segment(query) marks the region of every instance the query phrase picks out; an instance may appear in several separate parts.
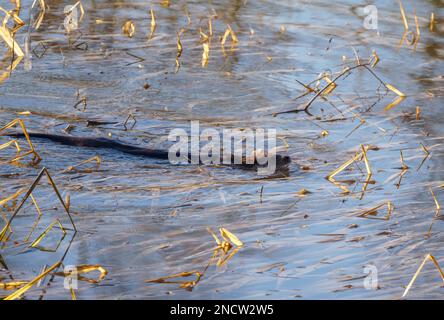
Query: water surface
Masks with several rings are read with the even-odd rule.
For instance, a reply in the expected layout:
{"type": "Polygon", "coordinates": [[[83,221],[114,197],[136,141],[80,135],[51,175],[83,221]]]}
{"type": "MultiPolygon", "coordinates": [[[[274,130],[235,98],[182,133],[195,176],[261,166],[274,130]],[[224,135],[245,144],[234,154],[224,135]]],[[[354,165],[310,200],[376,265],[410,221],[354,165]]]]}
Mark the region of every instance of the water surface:
{"type": "MultiPolygon", "coordinates": [[[[224,167],[173,166],[165,162],[138,158],[113,151],[70,147],[40,140],[32,141],[43,160],[38,167],[0,165],[1,197],[7,196],[30,184],[43,166],[48,168],[63,195],[71,194],[71,208],[78,232],[73,239],[70,232],[54,253],[8,243],[1,253],[8,269],[0,272],[0,278],[32,279],[47,265],[52,265],[64,255],[63,265],[100,264],[110,272],[100,284],[80,283],[77,299],[399,299],[425,254],[432,253],[444,267],[443,220],[436,220],[430,234],[426,237],[436,209],[428,187],[432,187],[438,199],[443,199],[443,136],[441,111],[443,91],[443,33],[439,18],[444,13],[441,1],[408,1],[404,3],[412,30],[414,8],[418,16],[422,35],[416,48],[405,43],[399,46],[404,30],[397,2],[377,0],[379,30],[365,30],[358,8],[366,4],[352,1],[205,1],[171,1],[170,7],[152,1],[158,27],[150,41],[150,5],[145,1],[83,1],[86,14],[78,31],[67,37],[63,29],[64,8],[70,1],[53,0],[40,28],[31,32],[32,70],[25,70],[23,61],[0,86],[0,120],[2,125],[20,116],[29,130],[62,134],[66,125],[73,125],[72,136],[109,136],[136,145],[167,148],[167,134],[176,127],[189,130],[190,120],[199,120],[202,128],[277,128],[281,150],[293,158],[288,178],[264,179],[251,172],[224,167]],[[324,71],[337,72],[355,63],[355,50],[363,60],[376,51],[381,60],[375,69],[377,76],[409,95],[402,103],[388,111],[383,110],[397,96],[380,88],[380,83],[365,70],[355,70],[324,100],[319,98],[310,109],[311,113],[288,113],[273,117],[273,113],[293,109],[306,103],[312,96],[298,98],[305,90],[300,83],[308,84],[324,71]],[[223,226],[238,236],[245,244],[224,266],[211,265],[191,292],[172,284],[144,283],[148,280],[186,271],[202,270],[210,259],[215,243],[206,227],[216,230],[223,226]],[[362,193],[366,166],[361,162],[340,176],[352,193],[348,195],[324,177],[355,154],[361,144],[377,147],[367,153],[375,181],[362,193]],[[360,212],[390,200],[395,208],[389,221],[358,217],[360,212]],[[205,32],[211,15],[214,29],[207,68],[201,66],[202,46],[199,40],[199,27],[205,32]],[[103,161],[99,169],[91,172],[63,173],[64,169],[98,154],[103,161]],[[365,266],[377,267],[378,290],[364,289],[365,266]],[[234,47],[228,42],[223,51],[219,41],[228,23],[240,39],[234,47]],[[176,33],[183,29],[181,68],[176,72],[176,33]],[[121,26],[131,19],[137,28],[132,39],[122,34],[121,26]],[[400,149],[409,168],[400,182],[400,149]],[[428,30],[430,12],[438,18],[435,33],[428,30]],[[130,114],[138,121],[134,125],[122,126],[130,114]],[[88,126],[90,120],[112,122],[106,125],[88,126]],[[432,154],[423,162],[422,143],[432,154]],[[303,198],[296,194],[303,188],[311,192],[303,198]],[[415,120],[416,106],[421,108],[421,120],[415,120]],[[366,122],[353,132],[360,122],[358,116],[366,122]],[[86,107],[78,102],[86,97],[86,107]],[[28,110],[32,115],[17,115],[28,110]]],[[[442,283],[432,264],[427,264],[408,297],[438,299],[442,297],[442,283]]],[[[52,191],[44,185],[35,195],[46,213],[39,226],[41,232],[56,216],[69,225],[52,191]]],[[[69,291],[63,288],[63,277],[55,277],[50,287],[44,288],[49,279],[26,294],[26,299],[71,299],[69,291]]],[[[28,202],[14,222],[16,240],[28,232],[36,214],[28,202]]],[[[21,17],[27,22],[31,1],[23,1],[21,17]]],[[[10,58],[2,46],[2,70],[7,70],[10,58]]],[[[17,40],[23,44],[27,26],[17,32],[17,40]]],[[[55,231],[46,244],[55,245],[59,236],[55,231]]],[[[1,6],[11,8],[9,1],[2,0],[1,6]]]]}

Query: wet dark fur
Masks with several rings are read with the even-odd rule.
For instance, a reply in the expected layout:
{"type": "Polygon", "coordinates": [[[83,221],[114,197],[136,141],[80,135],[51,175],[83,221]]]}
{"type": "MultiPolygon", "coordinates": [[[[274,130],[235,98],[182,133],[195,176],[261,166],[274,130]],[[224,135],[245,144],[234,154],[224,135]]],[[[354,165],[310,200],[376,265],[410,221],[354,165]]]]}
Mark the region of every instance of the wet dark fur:
{"type": "MultiPolygon", "coordinates": [[[[30,132],[29,135],[31,138],[46,139],[65,145],[74,146],[96,148],[104,148],[116,150],[125,153],[133,155],[147,157],[157,159],[168,160],[168,151],[145,148],[129,145],[113,140],[105,138],[99,138],[79,137],[42,133],[30,132]]],[[[291,161],[290,157],[277,154],[276,157],[276,170],[278,171],[287,168],[291,161]]],[[[260,166],[266,167],[266,165],[260,165],[256,162],[253,164],[249,164],[245,163],[245,158],[242,159],[242,164],[234,164],[234,156],[232,156],[232,164],[227,164],[229,166],[255,170],[260,166]]],[[[21,133],[10,133],[6,136],[23,138],[25,134],[21,133]]],[[[191,154],[189,154],[187,159],[191,159],[191,154]]]]}

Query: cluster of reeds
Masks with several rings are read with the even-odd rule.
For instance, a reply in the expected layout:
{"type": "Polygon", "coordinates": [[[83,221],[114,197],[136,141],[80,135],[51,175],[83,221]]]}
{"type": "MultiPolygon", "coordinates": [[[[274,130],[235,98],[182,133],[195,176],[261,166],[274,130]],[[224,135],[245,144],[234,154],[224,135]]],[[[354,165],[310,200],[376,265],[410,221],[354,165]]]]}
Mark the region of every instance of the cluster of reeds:
{"type": "MultiPolygon", "coordinates": [[[[9,245],[15,246],[23,246],[34,249],[47,252],[57,252],[61,244],[69,232],[73,235],[62,259],[48,268],[44,267],[41,273],[31,280],[27,281],[18,281],[12,278],[7,282],[0,282],[0,289],[7,290],[17,290],[3,298],[6,300],[11,300],[20,298],[30,289],[38,283],[40,284],[46,277],[52,274],[49,284],[55,275],[72,276],[61,272],[56,271],[63,265],[63,260],[65,257],[72,241],[77,232],[70,210],[70,197],[68,193],[64,200],[48,169],[43,167],[37,176],[31,184],[0,200],[0,206],[1,216],[4,224],[0,232],[0,245],[4,248],[9,245]],[[53,192],[53,196],[58,200],[67,216],[71,225],[70,227],[63,226],[61,218],[56,218],[46,226],[40,234],[34,236],[34,233],[39,227],[42,218],[45,214],[38,202],[35,192],[45,176],[53,192]],[[35,220],[30,228],[30,232],[21,240],[13,239],[14,229],[14,219],[25,210],[25,203],[29,202],[30,200],[37,213],[35,220]],[[59,241],[54,246],[48,246],[43,244],[44,240],[52,232],[58,231],[61,233],[59,241]]],[[[4,135],[10,129],[18,126],[23,134],[27,143],[26,149],[21,145],[18,139],[12,139],[0,146],[0,150],[14,146],[16,150],[16,155],[0,163],[4,165],[7,164],[17,165],[29,155],[33,156],[29,164],[33,169],[40,163],[41,159],[34,147],[30,139],[28,132],[24,123],[21,119],[15,119],[0,129],[0,136],[4,135]]],[[[104,278],[107,272],[102,266],[94,265],[81,265],[76,268],[76,279],[98,284],[104,278]],[[88,273],[97,270],[101,274],[97,280],[79,276],[79,274],[88,273]]],[[[97,165],[100,165],[100,158],[94,157],[77,165],[71,166],[62,172],[68,172],[76,170],[81,166],[92,161],[96,161],[97,165]]],[[[72,299],[76,297],[73,289],[71,287],[71,293],[72,299]]],[[[4,258],[0,256],[4,264],[4,258]]],[[[26,162],[21,164],[26,166],[26,162]]]]}
{"type": "MultiPolygon", "coordinates": [[[[341,78],[349,74],[352,69],[363,68],[370,72],[386,89],[391,91],[399,97],[385,107],[386,111],[390,110],[401,103],[407,96],[391,84],[386,83],[372,70],[380,60],[379,57],[374,50],[372,58],[366,63],[362,63],[357,55],[357,64],[352,67],[348,66],[342,71],[332,80],[323,73],[319,79],[318,77],[316,87],[311,87],[311,83],[307,85],[302,84],[308,91],[303,96],[311,93],[315,93],[312,99],[301,108],[283,112],[276,114],[304,111],[310,114],[309,109],[313,102],[320,97],[324,97],[337,88],[336,81],[341,78]],[[322,79],[327,83],[321,90],[319,84],[322,79]]],[[[367,187],[371,180],[372,173],[367,155],[368,148],[361,145],[358,152],[350,159],[346,161],[336,169],[331,172],[326,178],[329,181],[342,189],[345,194],[350,194],[348,188],[337,181],[333,178],[358,161],[364,161],[367,173],[362,191],[361,200],[367,187]]],[[[405,30],[400,45],[406,42],[411,45],[416,49],[420,39],[420,29],[416,13],[414,11],[415,31],[410,31],[407,17],[402,2],[399,2],[402,20],[405,30]],[[411,40],[407,40],[410,35],[411,40]]],[[[393,212],[394,207],[391,201],[388,201],[359,213],[359,217],[385,220],[389,220],[393,212]],[[382,217],[378,217],[378,211],[384,207],[387,207],[386,215],[382,217]]],[[[425,257],[403,293],[402,298],[407,295],[428,260],[432,261],[438,270],[443,282],[444,280],[444,274],[437,260],[432,254],[428,253],[425,257]]],[[[400,187],[402,178],[410,168],[405,162],[402,150],[400,150],[400,168],[399,181],[396,186],[400,187]]],[[[436,210],[431,224],[426,237],[430,236],[433,224],[440,215],[440,205],[431,187],[430,192],[435,202],[436,210]]],[[[421,143],[420,149],[424,152],[425,156],[416,170],[419,171],[426,160],[430,158],[431,154],[428,148],[421,143]]],[[[430,19],[430,31],[433,31],[435,22],[433,12],[430,19]]],[[[416,120],[420,120],[420,107],[416,107],[416,120]]],[[[358,127],[366,122],[360,118],[362,122],[358,127]]]]}
{"type": "MultiPolygon", "coordinates": [[[[362,60],[355,50],[355,56],[356,60],[354,65],[346,65],[343,69],[335,73],[327,72],[323,72],[315,79],[307,84],[298,81],[300,85],[304,87],[305,92],[298,96],[296,100],[312,95],[309,100],[298,107],[293,109],[274,113],[273,116],[291,113],[306,112],[309,116],[313,116],[310,109],[319,98],[336,108],[334,104],[329,101],[329,96],[332,95],[339,86],[338,81],[349,77],[354,70],[361,69],[367,72],[380,83],[380,87],[385,88],[386,93],[393,92],[396,96],[394,100],[385,106],[384,110],[388,111],[399,105],[403,101],[407,98],[407,95],[393,85],[386,82],[378,75],[374,69],[380,61],[380,58],[375,51],[366,61],[362,60]]],[[[369,185],[376,182],[372,180],[372,172],[367,154],[371,147],[369,146],[360,145],[358,150],[355,154],[326,176],[326,179],[342,190],[344,195],[353,195],[347,186],[335,178],[340,174],[359,162],[364,162],[366,173],[359,199],[362,199],[369,185]]],[[[420,34],[419,19],[414,11],[415,31],[410,30],[406,12],[401,1],[399,1],[401,16],[404,27],[404,33],[401,40],[400,46],[406,43],[416,48],[420,40],[420,34]]],[[[394,205],[390,200],[358,213],[359,217],[371,219],[390,220],[392,214],[394,210],[394,205]],[[387,208],[385,216],[378,216],[379,211],[385,207],[387,208]]],[[[435,258],[431,254],[427,254],[421,265],[409,284],[404,293],[403,297],[407,294],[427,260],[432,260],[438,269],[444,282],[444,276],[435,258]]],[[[409,166],[405,163],[402,151],[400,149],[400,165],[399,182],[395,185],[400,188],[402,177],[410,170],[409,166]]],[[[428,148],[421,143],[420,148],[425,155],[417,169],[418,172],[426,160],[430,158],[431,154],[428,148]]],[[[427,236],[430,236],[431,231],[433,224],[438,217],[440,208],[432,189],[430,189],[432,194],[437,208],[428,232],[427,236]]],[[[354,112],[348,110],[353,116],[353,118],[359,119],[360,123],[347,136],[347,137],[366,122],[363,118],[354,112]]],[[[430,19],[430,31],[433,31],[435,23],[433,12],[430,19]]],[[[416,120],[420,120],[421,114],[420,107],[416,107],[416,120]]],[[[320,136],[324,137],[328,135],[328,131],[323,130],[320,136]]]]}
{"type": "Polygon", "coordinates": [[[231,258],[233,258],[244,244],[238,237],[226,229],[221,227],[219,230],[222,240],[208,227],[208,232],[212,235],[217,244],[218,245],[211,250],[213,253],[208,262],[201,270],[193,270],[149,280],[146,280],[147,283],[155,283],[178,284],[180,288],[186,289],[191,291],[202,279],[208,270],[210,266],[214,264],[218,267],[225,265],[231,258]],[[180,279],[189,277],[195,275],[195,279],[190,281],[180,279]]]}
{"type": "Polygon", "coordinates": [[[0,83],[10,76],[11,72],[16,68],[23,58],[25,54],[20,46],[15,39],[15,33],[26,24],[23,21],[19,16],[21,7],[20,6],[20,1],[15,1],[15,8],[9,11],[0,6],[0,18],[3,14],[3,18],[0,27],[0,38],[5,44],[12,54],[11,57],[11,62],[9,68],[0,75],[0,83]]]}
{"type": "MultiPolygon", "coordinates": [[[[213,30],[213,24],[212,19],[215,17],[211,16],[208,18],[207,29],[206,31],[199,27],[199,40],[202,45],[202,54],[201,63],[202,67],[207,67],[210,57],[210,50],[212,43],[212,39],[214,35],[213,30]]],[[[231,39],[231,48],[233,49],[235,45],[239,42],[239,40],[235,32],[228,24],[222,36],[220,36],[220,46],[223,53],[225,54],[225,46],[231,39]]],[[[176,34],[177,49],[175,62],[176,68],[174,69],[178,72],[180,65],[180,61],[184,48],[181,41],[181,36],[185,33],[186,29],[182,27],[176,34]]],[[[135,23],[131,20],[126,20],[122,26],[122,33],[131,39],[135,34],[137,29],[135,23]]],[[[147,37],[149,41],[154,38],[157,25],[155,13],[151,7],[150,12],[150,31],[147,37]]],[[[191,23],[191,19],[187,11],[186,14],[189,26],[191,23]]],[[[139,57],[135,57],[142,60],[144,60],[139,57]]]]}

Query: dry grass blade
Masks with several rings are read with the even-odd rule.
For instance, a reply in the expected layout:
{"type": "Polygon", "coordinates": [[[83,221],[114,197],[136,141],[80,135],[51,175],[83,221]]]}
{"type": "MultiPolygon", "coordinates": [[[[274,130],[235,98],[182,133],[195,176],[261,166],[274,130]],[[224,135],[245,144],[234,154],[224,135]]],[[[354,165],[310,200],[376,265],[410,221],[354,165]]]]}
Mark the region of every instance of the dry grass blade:
{"type": "Polygon", "coordinates": [[[38,236],[31,244],[30,247],[37,248],[41,242],[53,228],[56,224],[58,224],[61,231],[62,231],[63,235],[63,238],[66,234],[66,230],[65,229],[59,220],[60,219],[57,219],[51,223],[43,232],[43,233],[38,236]]]}
{"type": "Polygon", "coordinates": [[[419,41],[420,33],[420,28],[417,15],[416,16],[416,11],[415,9],[414,16],[415,25],[416,27],[417,41],[419,41]]]}
{"type": "Polygon", "coordinates": [[[19,12],[20,12],[21,8],[21,0],[10,0],[11,2],[15,4],[15,8],[14,11],[19,12]]]}
{"type": "Polygon", "coordinates": [[[180,35],[181,34],[177,33],[177,50],[175,64],[176,62],[176,72],[177,72],[180,66],[180,62],[179,60],[181,56],[183,51],[183,47],[181,42],[180,35]]]}
{"type": "Polygon", "coordinates": [[[67,193],[65,199],[66,208],[67,208],[69,212],[70,208],[71,200],[70,195],[71,194],[67,193]]]}
{"type": "Polygon", "coordinates": [[[231,38],[233,43],[237,43],[239,42],[238,38],[236,34],[232,29],[230,25],[228,25],[228,27],[230,30],[231,38]]]}
{"type": "Polygon", "coordinates": [[[18,141],[19,140],[12,140],[10,141],[5,143],[1,145],[0,146],[0,150],[6,149],[7,148],[11,146],[12,145],[14,145],[17,151],[17,153],[20,153],[21,149],[19,144],[18,141]]]}
{"type": "Polygon", "coordinates": [[[363,199],[369,185],[375,181],[371,180],[372,174],[370,173],[371,174],[367,174],[365,181],[364,181],[360,198],[361,201],[363,199]]]}
{"type": "Polygon", "coordinates": [[[221,255],[217,263],[216,264],[217,267],[220,267],[224,265],[234,257],[240,249],[240,247],[236,247],[235,249],[231,251],[229,255],[225,254],[226,255],[221,255]]]}
{"type": "Polygon", "coordinates": [[[85,14],[85,11],[81,1],[79,1],[72,7],[74,8],[79,7],[80,13],[79,21],[82,21],[85,14]]]}
{"type": "Polygon", "coordinates": [[[403,5],[401,0],[399,0],[400,11],[401,13],[402,18],[404,25],[404,27],[406,31],[410,29],[409,28],[405,12],[403,5]]]}
{"type": "Polygon", "coordinates": [[[378,205],[370,209],[368,209],[358,215],[360,217],[364,218],[368,218],[382,220],[386,220],[386,221],[390,220],[391,215],[393,212],[393,206],[392,204],[389,200],[388,202],[378,205]],[[380,209],[385,206],[387,206],[387,212],[385,216],[383,217],[377,217],[378,211],[380,209]]]}
{"type": "Polygon", "coordinates": [[[401,48],[404,43],[405,42],[407,37],[409,33],[409,31],[405,30],[407,31],[404,31],[402,36],[398,45],[398,48],[401,48]]]}
{"type": "Polygon", "coordinates": [[[13,70],[17,69],[16,68],[23,59],[25,57],[19,56],[17,56],[17,57],[11,64],[4,73],[0,75],[0,84],[6,80],[8,78],[9,78],[13,70]]]}
{"type": "Polygon", "coordinates": [[[430,16],[430,24],[429,28],[432,33],[434,30],[435,20],[435,16],[433,11],[430,16]]]}
{"type": "Polygon", "coordinates": [[[344,191],[344,194],[349,194],[350,190],[345,186],[344,186],[334,179],[332,178],[334,177],[346,169],[354,163],[358,161],[364,160],[365,166],[367,171],[367,175],[364,182],[361,195],[361,200],[364,196],[366,191],[369,184],[374,183],[371,179],[372,175],[372,169],[371,171],[369,160],[368,162],[367,152],[369,148],[368,146],[360,145],[361,152],[356,152],[355,156],[349,160],[345,162],[336,169],[332,171],[329,175],[325,177],[327,180],[344,191]]]}
{"type": "Polygon", "coordinates": [[[177,33],[177,50],[176,59],[177,59],[181,57],[183,51],[183,47],[181,42],[180,35],[181,34],[177,33]]]}
{"type": "Polygon", "coordinates": [[[208,40],[202,44],[203,45],[202,62],[202,67],[206,67],[208,65],[210,49],[208,40]]]}
{"type": "Polygon", "coordinates": [[[18,155],[8,162],[14,162],[19,160],[25,157],[30,154],[33,154],[34,156],[32,161],[34,165],[38,164],[41,160],[40,156],[37,154],[31,141],[25,125],[23,121],[20,119],[15,119],[0,129],[0,137],[2,131],[5,131],[17,125],[21,125],[20,126],[28,144],[30,151],[26,152],[22,154],[18,155]]]}
{"type": "Polygon", "coordinates": [[[237,246],[243,246],[243,242],[236,236],[226,229],[224,228],[220,228],[219,230],[222,237],[227,241],[229,241],[237,246]]]}
{"type": "Polygon", "coordinates": [[[239,41],[236,34],[235,33],[232,29],[230,25],[227,25],[227,29],[225,31],[221,41],[221,45],[224,46],[229,35],[230,36],[231,36],[232,43],[235,44],[239,42],[239,41]]]}
{"type": "Polygon", "coordinates": [[[360,158],[361,158],[362,154],[360,153],[356,153],[354,157],[349,160],[345,162],[339,167],[330,173],[330,174],[325,178],[329,180],[344,170],[360,158]]]}
{"type": "Polygon", "coordinates": [[[68,271],[59,272],[54,275],[68,277],[76,276],[78,280],[96,284],[102,282],[100,281],[104,280],[108,272],[103,266],[99,265],[77,265],[72,270],[68,271]],[[88,273],[93,272],[98,270],[99,274],[99,275],[97,279],[93,279],[86,277],[80,275],[88,273]]]}
{"type": "Polygon", "coordinates": [[[439,211],[440,211],[440,205],[434,193],[432,188],[431,187],[429,188],[431,195],[432,193],[432,196],[434,200],[436,206],[436,210],[439,211]]]}
{"type": "Polygon", "coordinates": [[[77,300],[76,293],[75,295],[75,291],[71,286],[70,291],[71,295],[71,299],[74,301],[75,300],[77,300]]]}
{"type": "Polygon", "coordinates": [[[225,45],[225,43],[230,33],[230,29],[229,31],[228,27],[225,31],[221,41],[222,46],[223,45],[225,45]]]}
{"type": "Polygon", "coordinates": [[[367,172],[368,175],[372,175],[372,173],[369,162],[367,156],[367,151],[368,147],[366,147],[363,145],[361,145],[361,148],[363,157],[367,172]]]}
{"type": "Polygon", "coordinates": [[[78,273],[88,273],[92,271],[98,270],[99,271],[101,275],[100,277],[103,278],[108,273],[106,269],[99,265],[77,265],[76,268],[78,273]]]}
{"type": "MultiPolygon", "coordinates": [[[[8,220],[4,212],[1,212],[1,216],[5,223],[7,223],[8,220]]],[[[8,229],[9,233],[12,233],[12,229],[11,227],[8,229]]]]}
{"type": "Polygon", "coordinates": [[[15,300],[19,298],[25,293],[35,284],[45,277],[61,265],[61,262],[59,261],[52,266],[47,270],[39,275],[31,281],[29,282],[21,288],[16,291],[10,295],[3,299],[5,300],[15,300]]]}
{"type": "Polygon", "coordinates": [[[134,36],[135,32],[135,27],[134,23],[130,20],[127,20],[122,26],[122,30],[123,34],[130,38],[131,38],[134,36]]]}
{"type": "Polygon", "coordinates": [[[18,199],[17,198],[20,194],[24,192],[24,189],[21,189],[19,190],[12,195],[4,199],[0,200],[0,206],[2,206],[8,202],[12,200],[18,199]]]}
{"type": "Polygon", "coordinates": [[[324,90],[323,95],[327,95],[331,93],[337,86],[328,76],[324,76],[324,80],[328,83],[327,89],[324,90]]]}
{"type": "Polygon", "coordinates": [[[304,197],[310,194],[312,194],[312,192],[308,190],[303,188],[303,189],[300,190],[295,194],[299,197],[304,197]]]}
{"type": "Polygon", "coordinates": [[[39,5],[40,9],[39,14],[34,24],[34,28],[37,30],[39,29],[43,21],[46,11],[46,7],[45,0],[34,0],[33,5],[32,3],[31,10],[32,10],[37,2],[39,3],[39,5]]]}
{"type": "Polygon", "coordinates": [[[421,162],[417,169],[417,171],[419,171],[425,162],[431,155],[431,154],[427,148],[421,143],[420,142],[421,148],[426,155],[422,161],[421,162]]]}
{"type": "Polygon", "coordinates": [[[343,194],[350,194],[350,190],[345,186],[340,183],[334,179],[333,178],[329,178],[328,181],[330,182],[342,190],[343,190],[343,194]]]}
{"type": "Polygon", "coordinates": [[[375,50],[373,50],[372,57],[372,59],[371,68],[375,68],[378,63],[379,63],[380,59],[375,50]]]}
{"type": "Polygon", "coordinates": [[[199,33],[201,40],[202,43],[210,41],[209,40],[209,36],[203,32],[201,28],[199,29],[199,33]]]}
{"type": "Polygon", "coordinates": [[[406,97],[406,95],[399,90],[393,86],[389,84],[385,84],[386,88],[390,90],[396,94],[400,97],[406,97]]]}
{"type": "Polygon", "coordinates": [[[444,274],[442,270],[434,256],[430,254],[427,254],[425,257],[417,270],[409,283],[406,288],[402,296],[403,297],[405,297],[408,293],[413,285],[424,266],[427,261],[430,260],[432,261],[438,270],[443,281],[444,283],[444,274]]]}
{"type": "Polygon", "coordinates": [[[317,91],[311,87],[308,85],[307,85],[296,79],[297,82],[307,90],[306,92],[296,98],[297,99],[298,99],[312,92],[313,92],[317,91]]]}
{"type": "Polygon", "coordinates": [[[191,16],[187,8],[188,7],[185,7],[184,12],[187,19],[187,25],[190,26],[192,22],[191,16]]]}
{"type": "MultiPolygon", "coordinates": [[[[101,159],[99,156],[95,156],[93,157],[83,161],[78,164],[73,166],[70,166],[62,172],[66,173],[65,172],[79,171],[78,168],[83,165],[86,164],[93,162],[97,163],[96,164],[96,169],[98,169],[100,167],[101,163],[101,159]]],[[[83,172],[92,172],[92,169],[86,169],[84,170],[80,170],[83,172]]]]}
{"type": "Polygon", "coordinates": [[[221,242],[217,235],[215,234],[211,228],[207,228],[207,231],[212,235],[216,242],[219,247],[221,244],[221,242]]]}
{"type": "Polygon", "coordinates": [[[153,9],[150,9],[151,21],[151,28],[150,32],[149,39],[153,39],[152,38],[156,29],[156,24],[157,26],[156,21],[154,11],[153,9]]]}
{"type": "Polygon", "coordinates": [[[10,50],[14,52],[15,55],[19,57],[23,57],[24,53],[21,48],[15,40],[13,36],[13,34],[8,28],[4,26],[0,26],[0,36],[4,41],[10,49],[10,50]]]}
{"type": "Polygon", "coordinates": [[[384,109],[385,111],[389,111],[390,110],[401,103],[401,102],[405,100],[405,98],[406,97],[400,96],[398,97],[392,102],[387,105],[384,109]]]}
{"type": "Polygon", "coordinates": [[[220,228],[219,231],[224,241],[221,241],[218,237],[212,230],[211,228],[207,228],[207,231],[212,235],[215,240],[217,244],[217,246],[214,250],[216,251],[221,250],[225,253],[227,253],[232,249],[233,245],[233,244],[239,247],[243,246],[243,242],[236,236],[224,228],[220,228]]]}
{"type": "Polygon", "coordinates": [[[175,284],[179,284],[181,288],[190,289],[197,285],[197,284],[200,280],[202,276],[200,272],[195,270],[195,271],[188,272],[184,272],[163,277],[155,279],[144,281],[147,283],[162,283],[175,284]],[[169,279],[184,278],[189,277],[193,275],[197,276],[196,277],[194,281],[182,281],[178,280],[174,281],[169,279]]]}
{"type": "Polygon", "coordinates": [[[212,20],[210,16],[208,23],[208,26],[209,36],[213,36],[213,31],[212,20]]]}
{"type": "Polygon", "coordinates": [[[7,290],[11,290],[19,288],[28,283],[27,281],[15,281],[13,282],[1,282],[0,285],[0,289],[7,290]]]}
{"type": "Polygon", "coordinates": [[[422,149],[426,154],[428,157],[430,154],[430,153],[428,149],[421,143],[420,144],[422,149]]]}
{"type": "Polygon", "coordinates": [[[410,168],[405,164],[403,153],[401,149],[400,151],[400,155],[401,169],[404,170],[406,170],[410,168]]]}
{"type": "Polygon", "coordinates": [[[13,10],[9,11],[7,11],[1,7],[0,6],[0,11],[3,11],[5,14],[2,24],[3,27],[7,28],[7,24],[10,18],[12,18],[13,19],[15,24],[13,28],[11,29],[10,30],[13,35],[15,34],[17,30],[18,30],[25,25],[25,24],[21,18],[19,17],[17,12],[13,10]]]}

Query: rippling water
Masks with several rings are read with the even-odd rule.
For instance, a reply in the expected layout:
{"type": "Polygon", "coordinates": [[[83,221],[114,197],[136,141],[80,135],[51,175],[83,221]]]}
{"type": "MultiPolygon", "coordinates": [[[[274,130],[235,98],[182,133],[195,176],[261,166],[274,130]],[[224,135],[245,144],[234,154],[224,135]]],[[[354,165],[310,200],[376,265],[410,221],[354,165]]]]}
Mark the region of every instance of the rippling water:
{"type": "MultiPolygon", "coordinates": [[[[145,1],[83,1],[86,14],[78,31],[67,37],[63,29],[63,8],[72,2],[52,0],[40,29],[31,33],[32,69],[26,72],[23,61],[0,85],[0,120],[3,125],[18,117],[18,112],[31,111],[32,115],[20,115],[29,130],[59,133],[69,124],[73,125],[72,136],[109,136],[131,144],[167,148],[167,135],[173,128],[189,128],[191,120],[199,120],[202,128],[277,128],[280,148],[293,159],[288,177],[263,179],[252,172],[224,168],[171,165],[161,161],[143,159],[111,151],[62,146],[42,140],[32,141],[43,160],[39,167],[0,165],[1,197],[5,197],[30,184],[43,166],[48,168],[62,194],[71,194],[71,208],[78,232],[74,239],[69,232],[55,252],[46,252],[10,242],[0,251],[5,264],[0,278],[32,279],[47,265],[52,265],[64,256],[64,265],[100,264],[110,272],[100,284],[80,283],[76,298],[185,299],[288,299],[399,298],[425,255],[430,252],[444,267],[443,220],[435,220],[431,233],[426,238],[436,207],[428,188],[432,186],[438,200],[444,203],[443,180],[443,145],[442,114],[444,41],[441,17],[444,5],[441,1],[404,1],[410,25],[414,31],[413,9],[419,17],[421,36],[416,48],[401,41],[404,28],[396,1],[377,1],[379,31],[364,29],[359,7],[365,4],[351,1],[199,1],[172,1],[169,7],[156,0],[152,4],[158,26],[150,41],[150,5],[145,1]],[[409,95],[390,111],[383,110],[397,95],[379,90],[380,83],[364,70],[355,70],[325,99],[318,99],[307,113],[272,114],[293,109],[306,103],[311,97],[298,98],[305,90],[299,82],[308,84],[324,71],[340,72],[344,63],[354,64],[355,50],[363,60],[376,51],[381,60],[375,69],[379,77],[409,95]],[[211,265],[192,292],[172,284],[144,283],[148,280],[205,267],[216,243],[205,228],[226,227],[246,244],[222,267],[211,265]],[[360,164],[341,176],[352,193],[346,194],[324,177],[359,150],[360,143],[377,147],[367,152],[374,180],[363,193],[365,165],[360,164]],[[395,208],[389,221],[358,217],[359,213],[389,200],[395,208]],[[207,33],[208,16],[213,16],[213,30],[208,67],[201,67],[202,46],[199,40],[199,27],[207,33]],[[63,173],[64,169],[98,154],[103,161],[99,169],[91,172],[63,173]],[[378,290],[364,289],[365,266],[377,267],[378,290]],[[223,51],[219,43],[228,23],[240,40],[233,48],[229,42],[223,51]],[[175,73],[176,33],[183,28],[181,68],[175,73]],[[129,19],[135,24],[134,38],[123,36],[121,26],[129,19]],[[409,168],[400,182],[400,149],[409,168]],[[434,33],[428,30],[431,11],[438,18],[434,33]],[[138,121],[127,131],[123,124],[130,114],[138,121]],[[432,156],[424,161],[421,143],[429,149],[432,156]],[[87,126],[90,120],[111,122],[100,126],[87,126]],[[311,192],[303,198],[296,193],[303,188],[311,192]],[[415,120],[416,106],[421,108],[421,120],[415,120]],[[86,97],[86,107],[76,103],[86,97]]],[[[407,297],[441,299],[443,292],[438,273],[431,263],[427,265],[407,297]]],[[[43,187],[35,194],[45,213],[40,226],[42,230],[57,216],[65,217],[50,189],[43,187]]],[[[46,290],[44,284],[27,292],[25,298],[70,299],[70,291],[63,289],[63,278],[57,276],[46,290]]],[[[29,232],[35,213],[28,204],[14,222],[15,238],[29,232]]],[[[11,58],[2,45],[2,70],[7,71],[11,58]]],[[[23,1],[22,19],[28,21],[30,1],[23,1]]],[[[27,26],[17,32],[18,43],[23,43],[27,30],[27,26]]],[[[53,247],[59,236],[56,231],[46,243],[53,247]]],[[[1,0],[1,6],[11,8],[9,1],[1,0]]]]}

